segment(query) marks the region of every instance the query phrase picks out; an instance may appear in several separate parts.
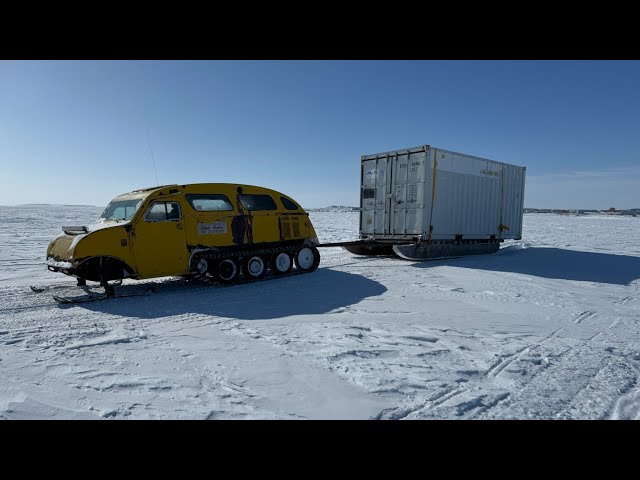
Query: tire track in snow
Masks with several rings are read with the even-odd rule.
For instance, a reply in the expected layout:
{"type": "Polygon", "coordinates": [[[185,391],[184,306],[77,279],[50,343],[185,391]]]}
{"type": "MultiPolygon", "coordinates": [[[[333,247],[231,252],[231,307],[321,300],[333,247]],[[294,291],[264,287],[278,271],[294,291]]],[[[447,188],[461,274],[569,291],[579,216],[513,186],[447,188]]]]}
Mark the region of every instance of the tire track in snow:
{"type": "MultiPolygon", "coordinates": [[[[625,394],[637,384],[637,370],[631,383],[618,373],[625,367],[618,357],[605,355],[599,368],[594,371],[586,381],[566,402],[568,406],[567,410],[560,412],[561,418],[571,419],[576,418],[590,418],[605,419],[615,413],[615,407],[606,409],[602,408],[607,401],[607,392],[618,392],[618,396],[612,401],[615,406],[625,394]],[[597,396],[593,396],[592,391],[600,392],[597,396]],[[620,387],[620,382],[626,382],[620,387]]],[[[636,417],[640,410],[639,404],[636,417]]]]}
{"type": "Polygon", "coordinates": [[[467,391],[467,389],[462,387],[458,387],[437,397],[429,402],[426,407],[430,409],[440,405],[453,398],[467,391]]]}
{"type": "Polygon", "coordinates": [[[488,378],[494,378],[498,376],[506,367],[518,360],[521,354],[527,353],[532,350],[540,346],[539,344],[535,344],[522,348],[514,353],[506,356],[494,363],[484,375],[488,378]]]}
{"type": "Polygon", "coordinates": [[[572,322],[575,324],[580,324],[582,321],[593,318],[597,315],[597,311],[586,311],[582,313],[572,322]]]}
{"type": "Polygon", "coordinates": [[[587,339],[588,343],[589,342],[596,339],[597,338],[601,335],[615,327],[620,321],[620,319],[616,318],[603,330],[600,331],[596,333],[587,339]]]}
{"type": "MultiPolygon", "coordinates": [[[[535,385],[548,385],[550,379],[557,384],[562,383],[568,386],[576,379],[567,374],[568,371],[575,371],[575,357],[587,358],[591,360],[581,366],[582,372],[589,372],[587,376],[581,375],[579,382],[581,386],[560,403],[567,406],[556,411],[548,410],[549,418],[582,418],[586,411],[587,418],[611,418],[640,419],[640,387],[630,392],[629,383],[618,391],[613,380],[621,381],[621,375],[604,374],[613,366],[608,355],[599,353],[601,345],[592,343],[592,339],[606,332],[618,324],[620,320],[616,319],[605,328],[590,338],[579,340],[568,338],[574,344],[566,345],[566,350],[553,356],[553,362],[548,362],[543,368],[535,369],[532,375],[519,385],[518,391],[531,388],[536,389],[535,385]],[[614,408],[603,408],[607,398],[593,397],[584,394],[594,388],[599,392],[620,392],[610,401],[617,403],[614,408]],[[611,412],[608,416],[607,411],[611,412]]],[[[515,394],[500,399],[490,407],[506,402],[518,410],[518,406],[527,403],[517,392],[510,392],[515,394]]],[[[564,326],[533,346],[532,350],[560,333],[564,326]]],[[[486,418],[488,408],[475,412],[481,416],[486,418]]],[[[551,405],[541,401],[539,405],[551,408],[551,405]]],[[[631,384],[637,386],[637,374],[631,384]]],[[[474,409],[472,402],[467,402],[471,408],[466,410],[474,409]]],[[[502,418],[499,414],[490,418],[502,418]]],[[[516,352],[515,357],[524,354],[516,352]]],[[[523,416],[524,409],[519,414],[523,416]]]]}
{"type": "Polygon", "coordinates": [[[434,396],[428,397],[426,402],[420,402],[407,407],[397,407],[383,410],[376,416],[372,419],[380,420],[384,419],[395,420],[401,420],[416,412],[436,407],[457,396],[465,392],[467,390],[462,387],[456,387],[438,393],[434,396]]]}
{"type": "MultiPolygon", "coordinates": [[[[471,383],[448,390],[420,404],[402,408],[388,409],[380,413],[376,418],[403,419],[417,412],[432,409],[460,395],[470,392],[473,388],[471,383]]],[[[485,374],[485,378],[496,379],[505,369],[525,355],[539,348],[546,342],[557,337],[566,327],[562,326],[535,343],[521,348],[494,363],[485,374]]],[[[476,415],[485,413],[489,410],[506,401],[511,397],[511,393],[505,392],[499,394],[485,405],[482,401],[488,395],[481,395],[461,404],[456,415],[461,416],[470,411],[477,409],[476,415]]],[[[573,323],[578,323],[596,316],[598,312],[592,311],[586,311],[579,315],[573,323]]],[[[574,349],[574,347],[570,347],[559,356],[561,356],[574,349]]],[[[582,343],[586,346],[590,339],[582,343]]],[[[608,328],[614,326],[614,321],[608,328]]],[[[538,371],[532,378],[537,376],[538,371]]]]}
{"type": "MultiPolygon", "coordinates": [[[[530,352],[540,347],[549,340],[556,337],[565,327],[563,326],[556,330],[546,337],[534,344],[519,350],[493,365],[490,368],[485,375],[488,378],[495,378],[510,365],[519,360],[522,355],[530,352]]],[[[586,320],[591,319],[596,317],[598,313],[595,311],[585,311],[578,316],[572,323],[579,324],[586,320]]],[[[612,322],[603,330],[596,333],[578,346],[586,346],[588,343],[612,328],[620,321],[617,319],[612,322]]],[[[570,351],[574,350],[576,346],[569,346],[568,350],[562,353],[561,356],[570,351]]],[[[530,380],[537,376],[537,373],[532,376],[530,380]]]]}
{"type": "Polygon", "coordinates": [[[460,403],[456,407],[456,416],[461,417],[475,409],[477,411],[468,418],[477,416],[496,406],[510,397],[511,393],[507,392],[503,392],[496,395],[487,403],[483,403],[483,401],[491,396],[487,394],[480,395],[465,402],[460,403]]]}
{"type": "Polygon", "coordinates": [[[622,306],[627,304],[634,300],[637,297],[625,297],[617,301],[612,302],[616,305],[620,305],[622,306]]]}
{"type": "MultiPolygon", "coordinates": [[[[624,297],[620,299],[613,302],[614,305],[624,306],[632,302],[637,301],[640,297],[640,293],[638,294],[624,297]]],[[[638,286],[635,286],[636,290],[638,290],[638,286]]]]}
{"type": "Polygon", "coordinates": [[[486,378],[495,378],[507,367],[519,359],[522,354],[527,353],[541,346],[545,342],[550,339],[556,337],[559,332],[565,328],[561,327],[549,335],[538,342],[521,349],[512,354],[508,355],[491,366],[485,374],[486,378]]]}
{"type": "Polygon", "coordinates": [[[637,379],[636,377],[634,384],[630,386],[629,390],[620,397],[618,398],[613,407],[609,419],[614,420],[640,420],[640,389],[638,386],[637,379]]]}

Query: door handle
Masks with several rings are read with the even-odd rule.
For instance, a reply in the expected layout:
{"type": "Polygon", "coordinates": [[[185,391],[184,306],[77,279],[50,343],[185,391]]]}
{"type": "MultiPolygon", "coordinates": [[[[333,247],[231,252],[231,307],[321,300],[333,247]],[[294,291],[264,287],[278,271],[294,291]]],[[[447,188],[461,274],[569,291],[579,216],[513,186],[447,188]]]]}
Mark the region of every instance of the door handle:
{"type": "Polygon", "coordinates": [[[177,228],[182,230],[183,229],[183,225],[182,222],[179,222],[176,224],[177,228]]]}

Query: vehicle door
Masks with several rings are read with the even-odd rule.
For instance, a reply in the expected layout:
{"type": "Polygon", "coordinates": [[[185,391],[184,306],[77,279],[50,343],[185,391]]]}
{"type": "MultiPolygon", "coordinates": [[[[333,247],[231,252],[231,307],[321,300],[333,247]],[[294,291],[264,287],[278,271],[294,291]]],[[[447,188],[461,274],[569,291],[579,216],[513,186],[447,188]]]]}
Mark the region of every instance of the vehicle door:
{"type": "Polygon", "coordinates": [[[133,235],[134,252],[139,276],[143,278],[178,275],[184,274],[188,272],[189,253],[186,247],[183,213],[183,207],[178,200],[163,199],[155,201],[148,206],[142,217],[135,225],[133,235]]]}

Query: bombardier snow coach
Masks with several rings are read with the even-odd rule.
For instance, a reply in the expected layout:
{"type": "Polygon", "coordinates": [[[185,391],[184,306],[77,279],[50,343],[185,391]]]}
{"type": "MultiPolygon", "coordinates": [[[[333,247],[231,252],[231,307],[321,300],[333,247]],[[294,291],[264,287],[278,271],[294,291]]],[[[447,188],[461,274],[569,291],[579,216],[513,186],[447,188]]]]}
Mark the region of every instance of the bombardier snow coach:
{"type": "Polygon", "coordinates": [[[215,183],[204,184],[170,185],[138,190],[118,196],[111,201],[96,225],[63,227],[63,233],[49,243],[46,263],[49,270],[76,277],[79,285],[85,285],[87,280],[100,282],[107,296],[114,296],[114,285],[107,282],[125,279],[147,279],[156,277],[194,275],[232,284],[241,277],[259,280],[267,275],[291,275],[295,264],[295,273],[313,272],[319,265],[318,239],[308,215],[294,200],[277,191],[257,186],[215,183]]]}

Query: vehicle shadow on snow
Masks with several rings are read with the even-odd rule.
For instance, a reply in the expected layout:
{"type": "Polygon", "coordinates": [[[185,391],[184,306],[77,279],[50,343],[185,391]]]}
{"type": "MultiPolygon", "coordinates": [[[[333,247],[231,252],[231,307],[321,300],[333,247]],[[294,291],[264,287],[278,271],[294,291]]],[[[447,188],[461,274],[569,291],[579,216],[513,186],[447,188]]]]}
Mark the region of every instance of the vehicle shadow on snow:
{"type": "MultiPolygon", "coordinates": [[[[295,315],[316,314],[323,314],[338,308],[352,305],[368,297],[381,295],[388,289],[377,282],[360,275],[320,268],[313,273],[231,286],[213,285],[209,286],[195,285],[191,288],[172,288],[172,282],[163,283],[156,293],[139,297],[115,299],[78,305],[88,310],[130,317],[147,318],[155,318],[194,313],[248,320],[271,319],[295,315]]],[[[116,290],[124,294],[133,289],[139,290],[140,286],[130,282],[116,290]]],[[[175,280],[175,286],[183,285],[181,281],[175,280]]]]}
{"type": "Polygon", "coordinates": [[[428,268],[436,264],[441,265],[443,261],[448,265],[465,268],[517,273],[553,279],[561,279],[627,285],[640,277],[640,257],[621,255],[539,247],[522,248],[511,246],[502,249],[494,254],[464,257],[458,259],[424,262],[412,265],[419,268],[428,268]]]}

